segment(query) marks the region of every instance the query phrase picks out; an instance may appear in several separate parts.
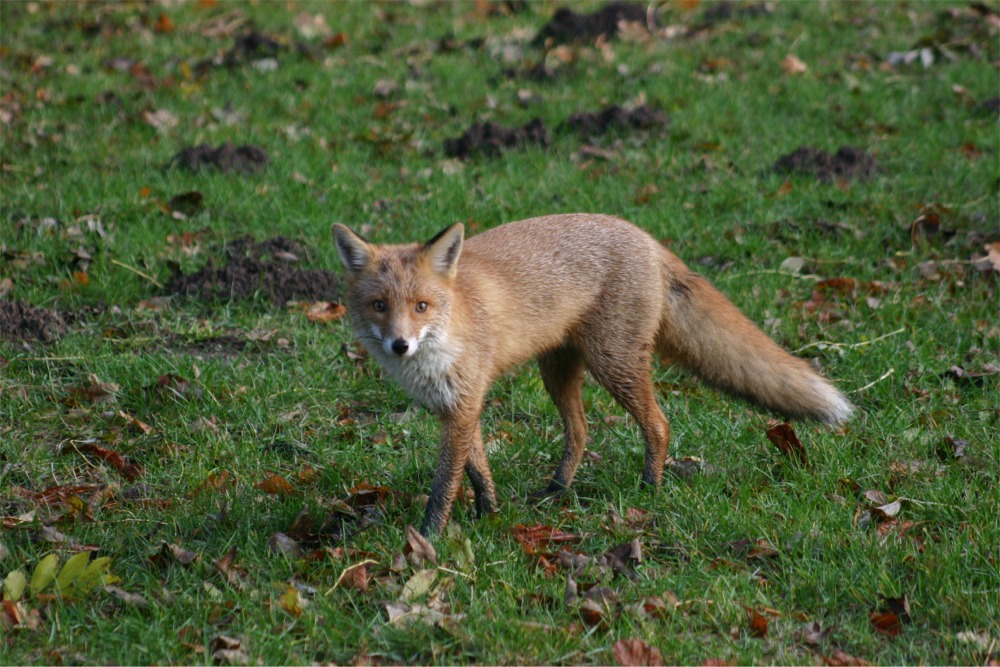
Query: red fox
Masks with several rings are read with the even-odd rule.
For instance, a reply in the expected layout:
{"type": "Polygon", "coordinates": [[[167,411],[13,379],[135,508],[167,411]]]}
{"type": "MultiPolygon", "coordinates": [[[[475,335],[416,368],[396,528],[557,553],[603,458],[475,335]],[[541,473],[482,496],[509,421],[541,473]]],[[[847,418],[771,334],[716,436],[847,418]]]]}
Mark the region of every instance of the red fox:
{"type": "Polygon", "coordinates": [[[545,388],[551,396],[565,425],[565,451],[549,484],[538,495],[556,494],[570,486],[585,450],[588,428],[581,396],[585,370],[637,420],[646,441],[643,483],[659,486],[668,451],[669,423],[657,403],[650,375],[653,356],[681,363],[709,385],[791,418],[810,418],[833,425],[848,418],[853,408],[845,396],[804,361],[787,353],[745,317],[728,299],[645,232],[621,218],[595,214],[568,214],[540,217],[503,225],[464,240],[463,224],[452,224],[424,244],[374,245],[340,223],[333,226],[334,241],[347,273],[345,299],[352,329],[369,352],[410,395],[437,414],[443,423],[439,459],[421,530],[427,536],[446,526],[464,469],[472,484],[478,516],[497,511],[496,493],[481,434],[480,419],[486,393],[495,379],[511,367],[536,357],[545,388]]]}

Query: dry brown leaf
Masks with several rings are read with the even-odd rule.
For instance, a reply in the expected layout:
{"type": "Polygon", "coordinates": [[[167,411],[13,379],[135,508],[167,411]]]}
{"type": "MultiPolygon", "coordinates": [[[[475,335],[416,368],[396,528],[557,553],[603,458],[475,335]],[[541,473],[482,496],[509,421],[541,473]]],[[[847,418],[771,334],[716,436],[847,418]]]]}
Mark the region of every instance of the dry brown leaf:
{"type": "Polygon", "coordinates": [[[418,564],[427,561],[437,566],[437,556],[436,551],[429,541],[412,526],[407,526],[406,530],[407,546],[404,550],[404,554],[412,560],[415,560],[418,564]]]}
{"type": "Polygon", "coordinates": [[[160,550],[151,556],[150,560],[159,565],[164,566],[174,562],[184,566],[188,566],[196,562],[200,559],[200,555],[194,552],[185,549],[176,544],[170,544],[162,541],[160,550]]]}
{"type": "Polygon", "coordinates": [[[769,439],[786,457],[796,459],[804,466],[807,462],[805,448],[797,436],[794,430],[790,424],[786,422],[784,423],[777,420],[769,420],[766,435],[769,439]]]}
{"type": "Polygon", "coordinates": [[[747,607],[746,609],[748,617],[748,631],[751,637],[762,639],[768,637],[769,625],[768,618],[758,610],[753,608],[747,607]]]}
{"type": "Polygon", "coordinates": [[[871,624],[875,630],[889,636],[895,636],[901,633],[903,629],[901,617],[893,612],[870,612],[869,619],[871,624]]]}
{"type": "Polygon", "coordinates": [[[377,564],[375,560],[368,559],[350,566],[345,569],[338,578],[337,583],[344,588],[361,592],[367,592],[369,586],[370,576],[367,570],[367,566],[377,564]]]}
{"type": "Polygon", "coordinates": [[[233,545],[232,549],[219,559],[212,559],[216,568],[223,576],[227,582],[237,590],[241,590],[246,587],[241,577],[242,573],[242,568],[234,563],[237,552],[237,547],[233,545]]]}
{"type": "Polygon", "coordinates": [[[150,425],[127,413],[119,409],[118,415],[127,421],[128,424],[137,428],[144,434],[148,435],[152,433],[153,429],[150,425]]]}
{"type": "Polygon", "coordinates": [[[658,649],[647,644],[644,640],[637,638],[619,639],[613,644],[612,649],[617,664],[623,667],[638,666],[646,666],[659,667],[665,664],[662,655],[658,649]]]}
{"type": "Polygon", "coordinates": [[[793,54],[789,54],[780,62],[781,69],[788,75],[793,75],[804,74],[810,69],[803,61],[793,54]]]}
{"type": "Polygon", "coordinates": [[[580,537],[574,534],[559,530],[551,526],[539,524],[531,525],[517,524],[511,530],[515,538],[528,554],[535,554],[541,549],[547,549],[555,545],[578,541],[580,537]]]}
{"type": "Polygon", "coordinates": [[[279,554],[283,554],[290,558],[297,558],[302,555],[302,551],[297,541],[285,534],[277,531],[268,538],[268,545],[272,553],[279,554]]]}
{"type": "Polygon", "coordinates": [[[868,667],[871,663],[851,655],[843,651],[838,649],[828,656],[826,655],[821,656],[824,663],[830,667],[868,667]]]}
{"type": "Polygon", "coordinates": [[[283,477],[277,473],[273,473],[260,482],[253,485],[267,494],[274,495],[291,495],[295,493],[294,487],[283,477]]]}
{"type": "Polygon", "coordinates": [[[1000,272],[1000,241],[994,242],[985,245],[984,248],[987,252],[987,257],[994,271],[1000,272]]]}
{"type": "Polygon", "coordinates": [[[306,310],[306,316],[309,321],[316,322],[330,322],[338,320],[345,316],[347,312],[346,307],[339,303],[325,301],[321,301],[310,304],[306,310]]]}
{"type": "Polygon", "coordinates": [[[133,481],[144,474],[144,467],[140,464],[132,463],[131,461],[118,452],[108,448],[104,448],[92,443],[85,443],[77,446],[78,451],[83,453],[92,455],[104,461],[114,468],[128,481],[133,481]]]}

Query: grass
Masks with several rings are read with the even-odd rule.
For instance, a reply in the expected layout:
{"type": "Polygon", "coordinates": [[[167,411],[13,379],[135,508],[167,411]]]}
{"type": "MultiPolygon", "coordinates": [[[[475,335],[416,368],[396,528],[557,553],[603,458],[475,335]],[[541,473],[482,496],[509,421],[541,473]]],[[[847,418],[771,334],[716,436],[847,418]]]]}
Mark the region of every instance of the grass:
{"type": "MultiPolygon", "coordinates": [[[[612,41],[609,48],[577,47],[548,84],[504,76],[503,69],[542,59],[545,51],[524,45],[557,8],[548,3],[490,16],[473,4],[97,4],[0,3],[3,108],[0,230],[9,298],[64,312],[101,306],[51,344],[0,341],[0,570],[32,572],[49,552],[65,557],[85,544],[110,559],[117,586],[148,603],[124,602],[102,589],[78,601],[27,595],[20,610],[32,620],[3,630],[0,663],[211,664],[223,635],[240,642],[217,660],[233,662],[611,663],[618,639],[640,637],[671,663],[816,663],[838,651],[875,663],[980,663],[998,658],[998,401],[997,271],[979,271],[971,262],[998,238],[998,118],[978,105],[997,93],[996,21],[957,3],[785,3],[766,14],[731,16],[688,38],[612,41]],[[496,383],[483,422],[502,505],[498,517],[477,522],[464,502],[452,518],[461,536],[439,538],[440,580],[454,579],[436,601],[455,623],[391,625],[386,608],[417,568],[390,569],[407,542],[404,527],[419,524],[435,461],[437,425],[371,363],[347,357],[347,323],[318,324],[262,298],[209,304],[179,297],[150,309],[175,261],[186,273],[202,267],[223,239],[285,235],[305,245],[310,268],[338,268],[328,231],[335,220],[366,229],[375,241],[419,240],[458,220],[476,231],[532,215],[582,210],[619,214],[662,238],[782,344],[816,358],[861,409],[842,431],[796,424],[809,456],[805,467],[782,457],[764,435],[767,418],[667,367],[657,371],[678,457],[699,457],[710,470],[649,493],[638,486],[643,449],[637,428],[602,390],[586,389],[593,450],[566,499],[535,508],[526,497],[543,484],[560,456],[561,426],[534,368],[521,369],[496,383]],[[538,523],[581,536],[572,548],[595,557],[638,536],[644,552],[634,580],[579,573],[580,582],[610,585],[621,602],[595,626],[564,600],[567,571],[548,572],[513,539],[514,525],[538,523]],[[287,557],[267,546],[304,509],[317,518],[363,483],[387,489],[365,529],[341,541],[328,530],[322,559],[287,557]],[[557,127],[571,114],[642,96],[670,117],[668,129],[597,137],[611,159],[574,157],[584,140],[557,127]],[[443,158],[442,143],[479,119],[520,126],[537,115],[552,130],[552,145],[459,162],[443,158]],[[832,183],[772,173],[774,160],[804,144],[831,151],[852,144],[876,156],[882,171],[872,180],[832,183]],[[185,145],[259,143],[271,157],[263,174],[243,176],[162,168],[185,145]],[[232,36],[210,37],[211,29],[240,18],[283,43],[273,72],[246,62],[198,73],[197,64],[232,46],[232,36]],[[862,526],[869,489],[903,501],[899,515],[877,528],[862,526]],[[904,595],[911,613],[898,635],[877,631],[869,616],[904,595]],[[112,404],[64,400],[91,375],[119,386],[112,404]],[[145,466],[133,482],[85,449],[96,443],[145,466]],[[162,203],[188,190],[203,194],[204,210],[184,220],[164,213],[162,203]],[[912,49],[919,40],[936,54],[932,66],[885,66],[887,53],[912,49]],[[856,279],[863,288],[817,303],[813,276],[856,279]],[[319,15],[347,44],[300,35],[293,20],[319,15]],[[669,592],[683,603],[659,617],[630,613],[629,607],[669,592]],[[201,555],[193,566],[150,561],[166,541],[201,555]],[[370,559],[368,590],[333,585],[349,566],[370,559]],[[235,547],[241,586],[230,585],[214,562],[235,547]],[[23,493],[90,484],[46,506],[23,493]],[[291,580],[307,586],[304,608],[280,604],[291,580]],[[940,218],[939,234],[910,233],[923,210],[940,218]],[[258,486],[275,472],[290,480],[291,494],[272,494],[258,486]],[[747,608],[769,615],[767,637],[752,636],[747,608]],[[168,111],[177,123],[159,130],[143,120],[143,112],[168,111]],[[617,525],[609,514],[648,510],[644,523],[617,525]],[[831,633],[815,645],[799,634],[812,621],[831,633]],[[786,75],[780,62],[794,52],[810,69],[786,75]],[[169,373],[188,382],[164,393],[149,389],[169,373]],[[778,270],[788,256],[807,259],[799,276],[778,270]],[[372,93],[381,78],[399,85],[390,100],[372,93]],[[507,65],[496,54],[519,43],[524,55],[507,65]],[[958,381],[945,372],[953,365],[985,376],[958,381]],[[525,108],[516,102],[523,87],[541,100],[525,108]],[[964,458],[955,458],[949,438],[967,441],[964,458]],[[78,247],[92,257],[81,281],[78,247]],[[108,66],[112,58],[133,59],[124,72],[108,66]],[[42,524],[57,528],[66,539],[46,539],[42,524]],[[105,234],[87,230],[87,215],[100,220],[105,234]],[[197,234],[194,250],[171,239],[197,234]],[[147,434],[118,411],[151,426],[147,434]],[[461,558],[467,537],[475,563],[461,558]],[[449,34],[460,46],[438,48],[449,34]]],[[[708,7],[663,6],[664,24],[686,29],[700,24],[708,7]]]]}

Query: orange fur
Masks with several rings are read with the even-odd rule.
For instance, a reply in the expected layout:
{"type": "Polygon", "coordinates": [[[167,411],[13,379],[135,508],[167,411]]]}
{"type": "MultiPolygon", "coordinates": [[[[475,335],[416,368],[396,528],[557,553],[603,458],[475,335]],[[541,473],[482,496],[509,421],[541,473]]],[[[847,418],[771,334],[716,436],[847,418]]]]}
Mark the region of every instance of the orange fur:
{"type": "Polygon", "coordinates": [[[412,396],[442,417],[442,438],[437,469],[421,532],[435,533],[447,523],[463,469],[470,476],[479,514],[496,510],[496,495],[480,431],[480,415],[486,391],[497,377],[511,367],[537,357],[542,378],[566,425],[564,455],[545,493],[559,492],[571,483],[584,451],[588,431],[580,394],[585,369],[622,404],[641,426],[647,444],[643,481],[658,486],[668,451],[669,425],[657,403],[649,372],[654,354],[681,363],[711,385],[787,416],[836,423],[849,417],[852,406],[838,390],[803,361],[781,349],[708,282],[638,227],[618,218],[590,213],[541,217],[503,225],[466,240],[461,224],[450,226],[424,245],[372,245],[342,225],[334,225],[335,243],[347,270],[346,302],[353,329],[371,353],[412,396]]]}

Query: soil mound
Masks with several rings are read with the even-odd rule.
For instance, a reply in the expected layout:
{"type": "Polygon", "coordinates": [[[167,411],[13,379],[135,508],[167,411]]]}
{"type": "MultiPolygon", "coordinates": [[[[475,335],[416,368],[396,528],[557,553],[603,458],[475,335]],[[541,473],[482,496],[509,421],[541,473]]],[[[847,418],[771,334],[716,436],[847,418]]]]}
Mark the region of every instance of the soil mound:
{"type": "Polygon", "coordinates": [[[252,237],[241,237],[224,245],[223,250],[228,260],[220,266],[213,260],[200,270],[190,274],[176,273],[165,288],[168,294],[183,295],[205,301],[218,301],[246,299],[260,293],[276,304],[282,305],[290,300],[339,300],[340,280],[332,271],[300,268],[294,266],[305,253],[302,246],[281,236],[257,243],[252,237]]]}
{"type": "Polygon", "coordinates": [[[536,144],[547,148],[550,142],[550,137],[547,129],[541,120],[536,118],[520,128],[507,128],[492,122],[472,124],[459,138],[446,139],[444,143],[444,151],[447,156],[465,159],[475,154],[498,155],[506,149],[528,144],[536,144]]]}
{"type": "Polygon", "coordinates": [[[191,171],[198,171],[204,168],[213,168],[225,173],[255,174],[263,171],[268,162],[268,155],[261,147],[253,145],[245,145],[237,146],[228,143],[215,147],[206,144],[201,144],[184,148],[172,158],[167,167],[178,165],[191,171]]]}
{"type": "Polygon", "coordinates": [[[841,147],[834,155],[822,150],[807,147],[801,147],[792,152],[779,158],[773,165],[773,170],[782,174],[794,173],[811,175],[826,183],[839,179],[869,179],[879,171],[879,167],[875,159],[861,149],[850,147],[841,147]]]}
{"type": "Polygon", "coordinates": [[[604,134],[613,129],[647,129],[666,126],[667,118],[662,112],[644,105],[631,110],[616,105],[612,105],[598,112],[573,114],[565,122],[566,126],[580,134],[588,136],[595,136],[604,134]]]}
{"type": "Polygon", "coordinates": [[[638,21],[645,24],[647,20],[647,8],[645,4],[626,2],[611,2],[595,12],[588,14],[579,14],[566,7],[558,9],[551,20],[539,31],[532,42],[532,46],[543,46],[547,43],[558,44],[566,44],[578,41],[591,41],[602,35],[606,38],[612,38],[617,34],[620,21],[638,21]]]}
{"type": "Polygon", "coordinates": [[[35,307],[20,301],[0,301],[0,339],[7,340],[21,340],[49,342],[57,336],[66,328],[66,324],[61,316],[57,312],[35,307]]]}

